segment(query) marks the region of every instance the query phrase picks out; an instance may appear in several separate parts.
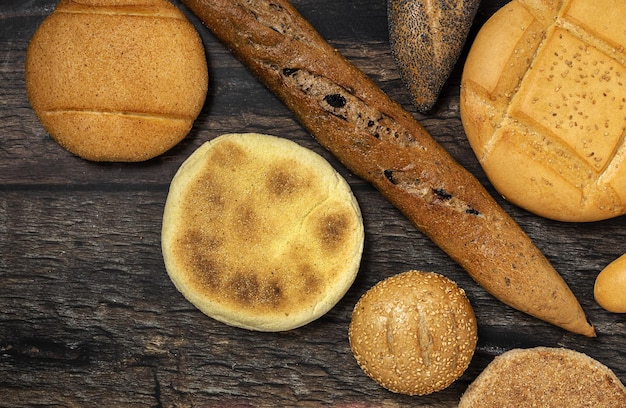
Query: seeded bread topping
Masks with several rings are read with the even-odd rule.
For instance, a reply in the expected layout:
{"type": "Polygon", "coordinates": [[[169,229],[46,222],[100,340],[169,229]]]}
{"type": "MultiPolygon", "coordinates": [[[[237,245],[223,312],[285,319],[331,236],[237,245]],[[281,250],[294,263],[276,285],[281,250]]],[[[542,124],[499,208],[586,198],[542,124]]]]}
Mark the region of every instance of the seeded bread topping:
{"type": "Polygon", "coordinates": [[[462,375],[469,365],[477,343],[477,325],[473,310],[463,290],[450,280],[438,274],[430,272],[410,271],[386,279],[373,287],[360,299],[354,309],[349,330],[349,340],[356,360],[365,373],[390,391],[411,395],[426,395],[446,388],[462,375]]]}
{"type": "Polygon", "coordinates": [[[569,0],[553,7],[537,7],[533,1],[515,0],[505,6],[485,23],[473,44],[464,67],[461,92],[461,116],[469,141],[486,173],[498,191],[509,201],[539,215],[556,220],[581,222],[596,221],[626,214],[626,145],[624,137],[626,130],[626,62],[624,27],[626,9],[621,2],[613,0],[569,0]]]}

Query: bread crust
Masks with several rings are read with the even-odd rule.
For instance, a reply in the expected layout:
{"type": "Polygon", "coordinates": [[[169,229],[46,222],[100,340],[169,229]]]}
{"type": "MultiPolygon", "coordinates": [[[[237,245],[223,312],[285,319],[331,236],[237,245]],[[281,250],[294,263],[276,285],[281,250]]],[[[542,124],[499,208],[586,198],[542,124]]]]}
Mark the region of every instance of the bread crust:
{"type": "Polygon", "coordinates": [[[587,321],[580,305],[564,281],[530,239],[485,190],[479,181],[453,159],[410,114],[386,95],[366,76],[323,39],[288,1],[186,0],[184,2],[205,24],[257,77],[285,103],[322,146],[329,150],[349,169],[372,184],[422,231],[455,260],[487,291],[508,305],[571,331],[589,336],[595,336],[595,330],[587,321]]]}
{"type": "Polygon", "coordinates": [[[393,392],[411,395],[426,395],[445,389],[461,376],[470,364],[477,343],[477,324],[473,309],[463,290],[449,279],[437,273],[411,270],[388,278],[378,283],[364,294],[354,308],[349,329],[349,341],[356,360],[365,373],[385,388],[393,392]]]}
{"type": "Polygon", "coordinates": [[[73,1],[63,0],[38,28],[28,46],[25,67],[26,90],[32,107],[50,136],[67,150],[85,159],[96,161],[141,161],[150,159],[170,149],[187,135],[204,104],[208,87],[208,68],[203,45],[196,30],[183,13],[166,0],[73,1]]]}
{"type": "Polygon", "coordinates": [[[626,214],[626,143],[623,136],[626,123],[626,87],[623,79],[626,75],[626,36],[623,29],[626,11],[622,3],[614,0],[551,2],[514,0],[495,13],[483,26],[475,38],[463,69],[460,106],[462,121],[469,141],[489,179],[501,195],[511,202],[529,211],[547,218],[569,222],[586,222],[602,220],[626,214]]]}
{"type": "Polygon", "coordinates": [[[526,408],[534,407],[557,408],[584,407],[594,408],[603,407],[626,407],[626,390],[620,380],[609,368],[592,358],[582,353],[564,348],[537,347],[528,349],[512,349],[495,358],[471,384],[460,399],[459,408],[492,408],[511,407],[526,408]]]}
{"type": "Polygon", "coordinates": [[[360,210],[347,182],[321,156],[287,139],[262,134],[227,134],[213,139],[199,147],[181,166],[172,180],[163,215],[162,250],[167,272],[178,289],[190,302],[207,315],[232,326],[259,331],[283,331],[300,327],[323,315],[339,301],[350,287],[359,269],[364,239],[364,233],[360,210]]]}

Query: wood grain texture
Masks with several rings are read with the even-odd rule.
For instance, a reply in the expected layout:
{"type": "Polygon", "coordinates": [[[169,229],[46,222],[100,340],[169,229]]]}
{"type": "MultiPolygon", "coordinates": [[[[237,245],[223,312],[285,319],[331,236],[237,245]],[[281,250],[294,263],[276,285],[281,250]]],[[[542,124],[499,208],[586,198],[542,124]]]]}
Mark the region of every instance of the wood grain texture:
{"type": "MultiPolygon", "coordinates": [[[[285,107],[259,83],[176,1],[198,28],[205,42],[210,69],[209,98],[191,134],[179,145],[159,158],[140,164],[95,164],[73,157],[47,136],[30,108],[24,90],[23,65],[26,46],[37,25],[54,9],[54,0],[2,2],[0,12],[0,406],[210,406],[225,407],[286,406],[393,407],[397,406],[454,407],[469,382],[498,354],[513,347],[562,346],[584,352],[612,368],[624,383],[626,374],[626,316],[604,312],[593,300],[593,281],[604,265],[626,252],[626,217],[589,224],[559,223],[531,215],[499,199],[501,204],[521,225],[568,282],[598,331],[595,340],[572,334],[507,308],[489,296],[370,186],[352,175],[312,139],[285,107]],[[362,208],[366,230],[364,258],[357,280],[343,300],[324,317],[302,328],[284,333],[257,333],[228,327],[204,316],[181,297],[167,277],[160,254],[160,223],[169,182],[180,164],[198,145],[225,132],[265,132],[289,138],[324,155],[349,181],[362,208]],[[352,309],[359,297],[380,279],[410,269],[432,270],[447,275],[465,289],[478,317],[479,346],[467,372],[448,389],[427,397],[406,397],[386,392],[360,371],[349,350],[347,331],[352,309]]],[[[385,1],[294,0],[294,5],[340,51],[415,115],[444,147],[494,193],[476,161],[463,133],[458,111],[460,64],[455,68],[433,112],[423,115],[415,112],[391,57],[386,31],[385,1]]],[[[476,26],[506,1],[484,1],[477,15],[476,26]]]]}

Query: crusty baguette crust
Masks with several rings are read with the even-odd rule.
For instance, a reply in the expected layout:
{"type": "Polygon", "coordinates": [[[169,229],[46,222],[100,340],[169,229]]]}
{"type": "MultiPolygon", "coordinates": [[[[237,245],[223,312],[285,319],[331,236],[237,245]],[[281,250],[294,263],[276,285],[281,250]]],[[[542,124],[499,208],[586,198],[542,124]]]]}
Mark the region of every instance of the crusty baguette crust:
{"type": "Polygon", "coordinates": [[[325,41],[287,0],[183,0],[186,4],[227,47],[244,63],[253,74],[281,99],[318,141],[354,173],[371,183],[393,204],[452,258],[456,261],[486,290],[507,305],[573,332],[594,337],[595,331],[586,319],[583,310],[565,282],[517,224],[496,202],[475,178],[449,155],[408,112],[390,98],[362,72],[325,41]]]}

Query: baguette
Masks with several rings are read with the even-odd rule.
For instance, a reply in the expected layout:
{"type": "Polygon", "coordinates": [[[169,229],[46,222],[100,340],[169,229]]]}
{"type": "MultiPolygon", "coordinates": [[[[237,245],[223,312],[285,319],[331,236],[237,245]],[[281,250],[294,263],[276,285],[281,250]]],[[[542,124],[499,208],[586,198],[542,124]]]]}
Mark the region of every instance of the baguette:
{"type": "Polygon", "coordinates": [[[488,292],[507,305],[567,330],[588,336],[595,336],[595,331],[586,318],[581,306],[563,279],[520,227],[494,200],[475,177],[454,160],[405,109],[388,97],[377,85],[322,38],[287,0],[182,0],[228,48],[240,61],[286,105],[321,145],[337,157],[348,169],[374,186],[427,236],[468,272],[471,277],[488,292]]]}

